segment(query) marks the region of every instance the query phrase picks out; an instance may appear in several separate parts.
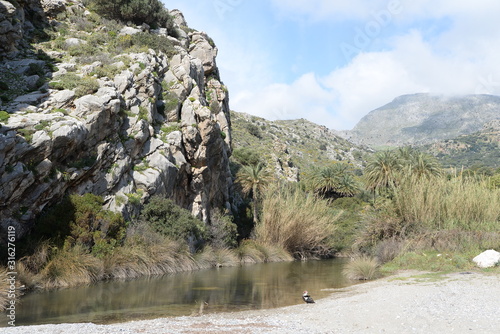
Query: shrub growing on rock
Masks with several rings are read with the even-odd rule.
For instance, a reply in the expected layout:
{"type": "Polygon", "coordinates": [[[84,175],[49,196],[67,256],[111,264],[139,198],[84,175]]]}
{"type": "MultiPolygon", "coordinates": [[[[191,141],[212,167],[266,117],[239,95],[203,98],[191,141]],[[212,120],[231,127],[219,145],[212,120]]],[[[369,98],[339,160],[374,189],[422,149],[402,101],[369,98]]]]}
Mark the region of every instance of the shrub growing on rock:
{"type": "Polygon", "coordinates": [[[91,77],[81,77],[73,73],[68,73],[58,77],[56,81],[51,81],[48,86],[53,89],[63,90],[64,89],[75,90],[75,97],[80,97],[87,94],[91,94],[96,92],[99,88],[99,84],[95,78],[91,77]]]}
{"type": "Polygon", "coordinates": [[[160,0],[93,0],[90,3],[97,13],[107,18],[113,19],[125,22],[130,21],[138,25],[145,23],[154,27],[169,27],[171,23],[170,15],[160,0]]]}
{"type": "Polygon", "coordinates": [[[177,240],[187,240],[194,237],[195,239],[199,241],[203,239],[205,235],[205,230],[203,222],[192,216],[189,211],[178,206],[170,199],[154,196],[144,207],[140,216],[140,220],[146,222],[157,232],[164,236],[177,240]]]}

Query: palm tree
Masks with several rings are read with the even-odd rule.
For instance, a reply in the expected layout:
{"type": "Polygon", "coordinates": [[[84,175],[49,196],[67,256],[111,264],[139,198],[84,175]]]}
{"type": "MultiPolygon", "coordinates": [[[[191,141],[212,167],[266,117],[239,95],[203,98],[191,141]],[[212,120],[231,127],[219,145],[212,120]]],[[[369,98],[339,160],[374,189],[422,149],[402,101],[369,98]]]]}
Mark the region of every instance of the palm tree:
{"type": "Polygon", "coordinates": [[[365,169],[365,176],[368,189],[375,191],[381,189],[386,189],[394,186],[396,183],[398,176],[397,176],[401,169],[401,163],[396,154],[392,151],[377,152],[374,157],[367,165],[365,169]]]}
{"type": "Polygon", "coordinates": [[[307,179],[307,182],[310,188],[324,197],[336,198],[345,197],[352,197],[358,192],[359,187],[350,169],[350,166],[344,163],[336,163],[336,164],[322,168],[313,167],[307,179]]]}
{"type": "Polygon", "coordinates": [[[412,157],[409,163],[408,167],[412,175],[415,175],[418,179],[422,177],[429,178],[441,175],[441,167],[438,161],[433,157],[427,154],[420,152],[415,152],[412,157]]]}
{"type": "Polygon", "coordinates": [[[272,176],[270,172],[266,169],[262,163],[257,164],[244,166],[239,170],[236,178],[236,182],[241,186],[242,193],[245,195],[251,195],[253,199],[253,217],[254,223],[258,223],[257,222],[258,203],[260,199],[260,195],[271,180],[272,176]]]}

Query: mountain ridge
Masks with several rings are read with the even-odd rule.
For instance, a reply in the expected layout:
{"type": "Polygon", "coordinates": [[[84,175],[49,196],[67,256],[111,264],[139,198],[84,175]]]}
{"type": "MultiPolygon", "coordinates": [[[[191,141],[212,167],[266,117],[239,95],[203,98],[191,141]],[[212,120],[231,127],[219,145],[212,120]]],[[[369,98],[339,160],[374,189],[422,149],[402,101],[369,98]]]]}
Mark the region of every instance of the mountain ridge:
{"type": "Polygon", "coordinates": [[[500,97],[491,95],[469,95],[455,96],[435,95],[424,93],[418,93],[399,96],[388,103],[370,112],[361,119],[352,130],[344,131],[338,131],[339,135],[356,143],[374,147],[414,145],[428,144],[434,141],[453,138],[465,134],[470,134],[480,130],[485,123],[500,118],[500,97]]]}

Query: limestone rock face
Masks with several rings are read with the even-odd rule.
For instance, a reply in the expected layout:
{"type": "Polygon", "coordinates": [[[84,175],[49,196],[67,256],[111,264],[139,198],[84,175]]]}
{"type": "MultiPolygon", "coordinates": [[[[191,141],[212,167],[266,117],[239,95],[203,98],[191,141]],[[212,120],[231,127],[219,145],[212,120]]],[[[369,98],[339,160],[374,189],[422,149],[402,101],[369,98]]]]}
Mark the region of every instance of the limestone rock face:
{"type": "Polygon", "coordinates": [[[190,55],[201,60],[202,62],[205,75],[212,73],[216,69],[215,59],[217,55],[218,50],[217,49],[211,40],[205,33],[196,32],[191,34],[192,44],[190,48],[190,55]]]}
{"type": "Polygon", "coordinates": [[[0,53],[9,53],[17,50],[17,47],[23,37],[24,12],[22,8],[16,8],[11,2],[2,0],[0,2],[0,53]]]}
{"type": "Polygon", "coordinates": [[[41,0],[41,4],[43,9],[46,14],[50,16],[54,16],[61,12],[63,12],[66,8],[66,0],[41,0]]]}
{"type": "MultiPolygon", "coordinates": [[[[47,77],[57,81],[63,73],[72,72],[83,78],[94,78],[100,87],[87,95],[77,94],[75,89],[55,90],[45,84],[32,92],[17,96],[0,106],[9,116],[2,118],[0,130],[0,229],[13,224],[20,236],[24,235],[43,209],[55,203],[68,193],[93,193],[104,197],[106,208],[123,213],[126,218],[138,212],[137,198],[142,204],[154,195],[166,196],[191,211],[194,215],[208,223],[213,208],[230,208],[230,191],[232,184],[229,163],[231,142],[228,94],[221,82],[215,62],[217,51],[204,33],[192,33],[177,36],[176,54],[170,56],[151,49],[146,52],[120,54],[115,72],[99,74],[105,66],[101,61],[85,66],[61,51],[66,61],[59,64],[56,73],[43,61],[36,66],[42,69],[47,77]]],[[[36,60],[28,58],[1,61],[0,67],[7,69],[9,74],[22,73],[36,60]]],[[[8,2],[0,0],[0,22],[11,21],[21,12],[8,2]]],[[[41,2],[44,9],[49,12],[72,8],[70,2],[54,0],[41,2]]],[[[0,41],[11,40],[10,44],[0,43],[1,52],[5,53],[17,45],[8,34],[16,30],[10,27],[0,31],[0,41]]],[[[185,24],[182,14],[176,10],[176,29],[185,24]]],[[[161,29],[150,33],[165,34],[161,29]]]]}

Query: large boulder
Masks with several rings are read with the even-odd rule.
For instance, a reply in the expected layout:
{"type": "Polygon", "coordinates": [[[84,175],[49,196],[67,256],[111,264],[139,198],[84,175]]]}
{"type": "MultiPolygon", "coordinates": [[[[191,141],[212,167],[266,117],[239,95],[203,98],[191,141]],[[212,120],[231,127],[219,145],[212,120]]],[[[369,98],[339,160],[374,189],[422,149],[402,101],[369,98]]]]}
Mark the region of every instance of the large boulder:
{"type": "Polygon", "coordinates": [[[498,252],[494,250],[487,250],[477,256],[473,258],[473,262],[475,262],[479,268],[486,268],[493,267],[498,264],[500,263],[500,252],[498,252]]]}
{"type": "Polygon", "coordinates": [[[202,63],[205,76],[207,76],[216,70],[216,63],[215,61],[218,51],[212,41],[205,33],[201,32],[193,32],[191,38],[191,44],[190,48],[189,53],[192,57],[199,59],[202,63]]]}
{"type": "Polygon", "coordinates": [[[57,14],[62,12],[66,10],[66,0],[41,0],[41,4],[44,11],[47,15],[51,17],[55,17],[57,14]]]}

